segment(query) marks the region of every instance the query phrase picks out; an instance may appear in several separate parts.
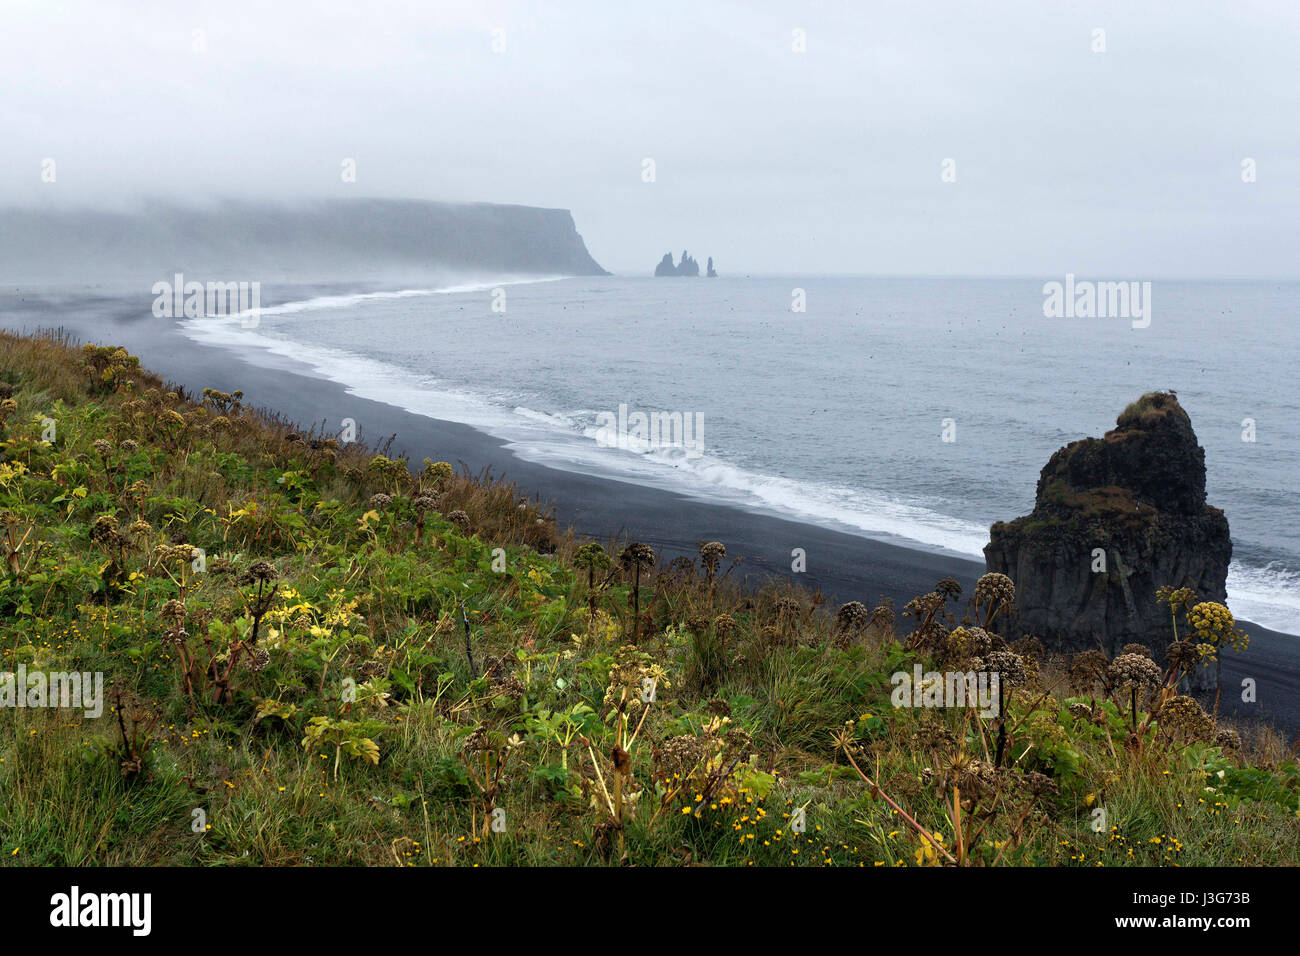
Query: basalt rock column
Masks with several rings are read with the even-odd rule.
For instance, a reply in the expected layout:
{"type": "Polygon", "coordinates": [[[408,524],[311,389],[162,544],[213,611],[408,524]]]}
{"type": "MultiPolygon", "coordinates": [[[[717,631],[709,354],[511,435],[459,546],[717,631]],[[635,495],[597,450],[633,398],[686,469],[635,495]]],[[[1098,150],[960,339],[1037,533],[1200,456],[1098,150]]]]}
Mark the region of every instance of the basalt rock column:
{"type": "MultiPolygon", "coordinates": [[[[1174,635],[1168,608],[1157,603],[1156,590],[1163,585],[1194,588],[1202,600],[1226,603],[1226,579],[1232,548],[1227,520],[1222,511],[1206,503],[1204,449],[1198,445],[1189,417],[1172,393],[1149,393],[1127,407],[1104,438],[1086,438],[1059,449],[1041,471],[1032,514],[993,525],[984,551],[988,569],[1009,575],[1016,584],[1016,615],[1010,625],[1064,651],[1098,648],[1113,656],[1127,643],[1146,644],[1159,662],[1174,635]]],[[[1195,689],[1207,689],[1217,681],[1217,667],[1205,667],[1195,675],[1195,689]]]]}

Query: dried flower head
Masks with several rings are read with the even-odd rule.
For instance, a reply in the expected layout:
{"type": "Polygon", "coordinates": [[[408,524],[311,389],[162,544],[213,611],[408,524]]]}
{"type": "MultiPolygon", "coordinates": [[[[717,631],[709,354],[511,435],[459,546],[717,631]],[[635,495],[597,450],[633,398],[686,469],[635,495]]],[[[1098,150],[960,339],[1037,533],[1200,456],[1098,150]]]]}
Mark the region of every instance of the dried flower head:
{"type": "Polygon", "coordinates": [[[479,753],[490,749],[488,731],[485,726],[480,725],[465,738],[461,746],[462,752],[468,755],[479,753]]]}
{"type": "Polygon", "coordinates": [[[1024,783],[1031,794],[1037,797],[1056,795],[1060,792],[1059,785],[1049,777],[1037,771],[1031,771],[1025,775],[1024,783]]]}
{"type": "Polygon", "coordinates": [[[620,563],[624,569],[641,568],[647,568],[653,565],[655,560],[655,552],[650,546],[638,541],[627,546],[619,555],[620,563]]]}
{"type": "Polygon", "coordinates": [[[686,776],[690,774],[705,756],[706,740],[694,735],[681,735],[668,738],[654,752],[653,757],[661,777],[667,779],[675,775],[686,776]]]}
{"type": "Polygon", "coordinates": [[[869,618],[869,613],[865,605],[858,601],[850,601],[841,606],[836,615],[836,622],[838,629],[846,631],[858,631],[866,624],[869,618]]]}
{"type": "Polygon", "coordinates": [[[715,697],[705,702],[704,707],[705,711],[719,717],[730,717],[732,713],[731,704],[724,699],[719,697],[715,697]]]}
{"type": "Polygon", "coordinates": [[[784,597],[775,601],[773,605],[773,609],[778,616],[787,617],[797,617],[801,615],[803,610],[802,605],[796,599],[788,597],[784,597]]]}
{"type": "Polygon", "coordinates": [[[1086,720],[1090,722],[1094,722],[1097,715],[1094,711],[1092,706],[1088,704],[1080,702],[1068,704],[1068,710],[1071,715],[1079,719],[1086,720]]]}
{"type": "Polygon", "coordinates": [[[251,565],[241,578],[241,583],[248,584],[275,582],[278,578],[278,573],[272,565],[265,561],[258,561],[251,565]]]}
{"type": "Polygon", "coordinates": [[[1092,692],[1098,687],[1106,688],[1109,683],[1109,662],[1100,650],[1090,649],[1081,652],[1074,657],[1069,667],[1068,678],[1071,689],[1077,694],[1087,694],[1092,692]]]}
{"type": "Polygon", "coordinates": [[[1041,662],[1045,658],[1046,650],[1042,642],[1037,638],[1031,635],[1024,635],[1022,638],[1012,643],[1010,649],[1021,655],[1028,662],[1041,662]]]}
{"type": "Polygon", "coordinates": [[[155,549],[154,554],[160,562],[167,564],[184,564],[189,563],[197,559],[199,555],[199,551],[191,545],[182,543],[180,544],[162,545],[155,549]]]}
{"type": "Polygon", "coordinates": [[[1163,674],[1159,666],[1149,657],[1137,654],[1122,654],[1112,661],[1109,668],[1109,676],[1112,685],[1120,688],[1141,691],[1149,690],[1157,686],[1162,682],[1163,674]]]}
{"type": "Polygon", "coordinates": [[[941,580],[935,587],[935,592],[941,595],[947,599],[955,600],[959,598],[962,592],[962,588],[959,582],[950,577],[941,580]]]}
{"type": "Polygon", "coordinates": [[[1166,658],[1169,668],[1178,672],[1190,672],[1200,663],[1201,654],[1196,645],[1188,640],[1178,640],[1169,644],[1166,650],[1166,658]]]}
{"type": "Polygon", "coordinates": [[[872,610],[870,620],[871,625],[883,632],[888,633],[892,632],[896,619],[895,607],[891,598],[884,598],[872,610]]]}
{"type": "Polygon", "coordinates": [[[369,660],[361,663],[357,668],[358,674],[365,678],[372,678],[382,675],[385,671],[387,666],[385,662],[380,660],[369,660]]]}
{"type": "Polygon", "coordinates": [[[647,654],[630,645],[623,645],[615,653],[603,702],[605,707],[620,713],[626,710],[638,710],[644,705],[643,692],[649,687],[653,687],[657,696],[659,691],[666,690],[671,686],[666,671],[647,654]]]}
{"type": "Polygon", "coordinates": [[[972,663],[975,670],[998,674],[1001,686],[1011,688],[1024,685],[1028,679],[1024,659],[1017,653],[1007,650],[996,650],[972,663]]]}
{"type": "Polygon", "coordinates": [[[1176,733],[1190,740],[1207,740],[1214,731],[1214,721],[1194,698],[1187,696],[1175,696],[1162,705],[1156,716],[1157,721],[1172,732],[1176,733]]]}
{"type": "Polygon", "coordinates": [[[717,541],[710,541],[701,544],[699,550],[701,558],[707,570],[711,574],[715,571],[719,561],[726,557],[727,551],[725,545],[717,541]]]}
{"type": "Polygon", "coordinates": [[[1236,730],[1229,728],[1221,728],[1215,733],[1214,744],[1224,749],[1235,751],[1240,749],[1242,741],[1240,735],[1236,730]]]}
{"type": "Polygon", "coordinates": [[[995,610],[1008,607],[1014,602],[1015,592],[1014,583],[1007,575],[996,572],[988,572],[979,578],[975,587],[974,594],[977,605],[987,607],[995,610]]]}
{"type": "Polygon", "coordinates": [[[992,637],[982,628],[971,626],[959,626],[947,635],[948,647],[958,659],[969,657],[983,657],[989,654],[993,648],[992,637]]]}
{"type": "Polygon", "coordinates": [[[113,515],[103,515],[98,517],[92,526],[90,533],[91,540],[102,547],[118,547],[122,542],[118,529],[118,521],[113,515]]]}
{"type": "Polygon", "coordinates": [[[933,615],[943,608],[945,603],[943,596],[936,592],[931,592],[914,598],[904,606],[903,615],[920,619],[933,615]]]}

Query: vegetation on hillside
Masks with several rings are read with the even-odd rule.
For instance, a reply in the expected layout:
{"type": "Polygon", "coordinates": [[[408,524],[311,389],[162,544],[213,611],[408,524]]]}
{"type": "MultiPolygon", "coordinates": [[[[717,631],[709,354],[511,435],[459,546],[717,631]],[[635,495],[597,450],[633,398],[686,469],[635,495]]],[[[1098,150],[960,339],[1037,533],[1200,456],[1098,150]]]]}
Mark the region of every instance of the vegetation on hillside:
{"type": "Polygon", "coordinates": [[[664,562],[644,543],[576,541],[512,485],[428,459],[414,468],[388,451],[302,431],[221,391],[192,396],[146,372],[124,350],[0,333],[0,670],[104,672],[107,702],[99,720],[67,708],[0,709],[0,859],[13,864],[720,865],[1180,865],[1284,863],[1300,859],[1300,775],[1294,753],[1264,728],[1227,728],[1176,689],[1186,671],[1242,639],[1225,607],[1166,590],[1174,645],[1165,671],[1137,646],[1110,661],[1095,651],[1060,660],[1030,637],[998,634],[1015,594],[1009,578],[987,574],[969,596],[948,579],[901,610],[852,601],[837,609],[783,583],[746,593],[729,581],[726,546],[704,541],[698,558],[664,562]],[[893,675],[921,670],[998,673],[999,714],[982,718],[976,707],[893,707],[893,675]]]}

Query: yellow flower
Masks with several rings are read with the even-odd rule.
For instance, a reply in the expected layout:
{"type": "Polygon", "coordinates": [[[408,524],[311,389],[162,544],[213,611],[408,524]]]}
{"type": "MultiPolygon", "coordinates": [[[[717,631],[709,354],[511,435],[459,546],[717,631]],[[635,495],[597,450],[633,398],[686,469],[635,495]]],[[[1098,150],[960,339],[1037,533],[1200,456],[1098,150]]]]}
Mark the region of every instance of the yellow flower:
{"type": "Polygon", "coordinates": [[[915,853],[915,857],[918,866],[939,866],[939,854],[935,844],[942,846],[945,842],[943,835],[935,831],[932,835],[934,843],[928,839],[924,840],[922,844],[915,853]]]}

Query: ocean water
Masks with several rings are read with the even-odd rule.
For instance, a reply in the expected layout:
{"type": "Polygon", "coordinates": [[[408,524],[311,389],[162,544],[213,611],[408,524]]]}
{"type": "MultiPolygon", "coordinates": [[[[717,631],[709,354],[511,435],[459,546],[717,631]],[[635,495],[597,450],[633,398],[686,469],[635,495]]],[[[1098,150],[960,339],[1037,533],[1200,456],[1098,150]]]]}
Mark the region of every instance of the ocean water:
{"type": "Polygon", "coordinates": [[[600,277],[518,281],[352,294],[299,289],[263,311],[256,329],[230,317],[186,320],[181,328],[198,341],[241,349],[269,349],[305,362],[359,395],[439,418],[461,421],[506,439],[516,454],[554,467],[616,476],[905,544],[981,558],[989,523],[1028,512],[1041,466],[1065,442],[1106,432],[1127,403],[1150,389],[1175,389],[1206,451],[1209,500],[1228,514],[1235,548],[1227,589],[1234,613],[1270,627],[1300,634],[1300,545],[1296,485],[1300,461],[1300,338],[1294,326],[1300,283],[1153,281],[1149,326],[1137,329],[1129,318],[1044,318],[1044,279],[873,278],[861,277],[672,279],[600,277]],[[608,424],[623,405],[631,413],[678,413],[702,426],[689,449],[636,440],[612,444],[608,424]],[[1246,419],[1254,420],[1255,441],[1243,441],[1246,419]],[[802,289],[805,310],[793,310],[802,289]]]}

